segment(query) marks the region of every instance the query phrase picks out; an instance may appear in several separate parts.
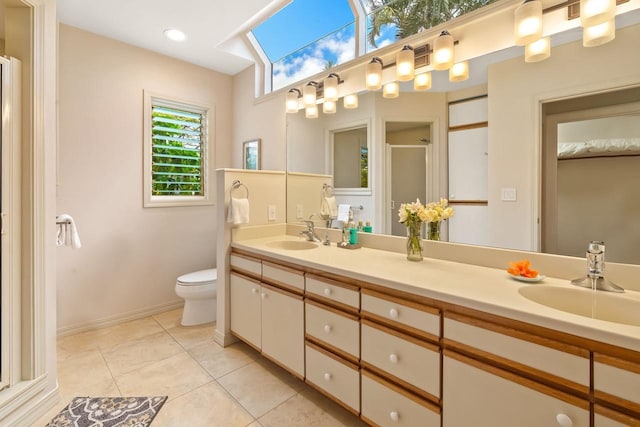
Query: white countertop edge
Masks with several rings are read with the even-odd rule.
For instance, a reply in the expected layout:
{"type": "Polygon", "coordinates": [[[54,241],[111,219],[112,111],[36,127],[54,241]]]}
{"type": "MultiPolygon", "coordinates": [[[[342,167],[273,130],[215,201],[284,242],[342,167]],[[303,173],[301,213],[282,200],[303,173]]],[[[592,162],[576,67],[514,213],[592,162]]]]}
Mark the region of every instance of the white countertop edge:
{"type": "Polygon", "coordinates": [[[286,250],[268,247],[268,243],[279,240],[301,240],[295,236],[281,235],[233,242],[232,247],[303,266],[426,297],[444,302],[458,305],[578,336],[634,350],[640,351],[640,327],[609,322],[577,315],[547,307],[529,300],[518,293],[518,288],[525,286],[542,286],[546,284],[570,286],[566,280],[547,277],[543,283],[537,284],[520,283],[511,279],[504,270],[440,260],[426,257],[422,262],[411,262],[402,254],[367,248],[349,250],[337,248],[334,244],[309,250],[286,250]],[[373,261],[384,261],[388,269],[373,261]],[[470,284],[470,276],[472,281],[480,286],[470,284]],[[373,264],[366,263],[368,258],[373,264]]]}

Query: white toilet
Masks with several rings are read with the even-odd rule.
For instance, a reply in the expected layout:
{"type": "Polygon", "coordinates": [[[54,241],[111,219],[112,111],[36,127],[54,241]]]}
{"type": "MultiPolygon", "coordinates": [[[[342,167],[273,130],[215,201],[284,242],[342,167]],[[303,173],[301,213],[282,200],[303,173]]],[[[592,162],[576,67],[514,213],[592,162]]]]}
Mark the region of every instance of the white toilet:
{"type": "Polygon", "coordinates": [[[175,288],[175,291],[178,296],[185,299],[185,302],[181,324],[184,326],[191,326],[216,321],[217,272],[216,268],[189,273],[178,277],[175,288]]]}

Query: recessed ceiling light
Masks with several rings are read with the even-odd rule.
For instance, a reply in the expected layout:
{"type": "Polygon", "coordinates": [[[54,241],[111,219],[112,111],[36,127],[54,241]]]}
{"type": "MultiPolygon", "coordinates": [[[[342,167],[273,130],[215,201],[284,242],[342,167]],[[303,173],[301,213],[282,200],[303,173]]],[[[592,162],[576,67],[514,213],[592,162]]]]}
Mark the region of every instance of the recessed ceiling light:
{"type": "Polygon", "coordinates": [[[182,31],[175,29],[165,29],[164,32],[163,32],[165,36],[171,40],[176,41],[182,41],[186,40],[186,36],[182,31]]]}

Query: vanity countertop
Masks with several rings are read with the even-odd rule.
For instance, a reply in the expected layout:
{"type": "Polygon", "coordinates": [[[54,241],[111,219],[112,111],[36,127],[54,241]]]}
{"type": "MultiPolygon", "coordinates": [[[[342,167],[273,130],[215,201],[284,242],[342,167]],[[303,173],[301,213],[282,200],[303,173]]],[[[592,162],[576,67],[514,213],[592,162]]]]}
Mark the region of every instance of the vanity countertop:
{"type": "MultiPolygon", "coordinates": [[[[337,248],[334,242],[330,247],[319,244],[317,248],[305,250],[291,250],[270,246],[273,242],[285,240],[300,241],[298,236],[280,235],[232,242],[232,247],[288,262],[407,292],[521,321],[634,350],[640,351],[640,327],[615,323],[581,316],[550,308],[527,299],[518,293],[518,289],[525,286],[545,286],[552,285],[574,287],[566,280],[547,277],[542,283],[534,284],[518,282],[509,277],[505,270],[434,259],[426,256],[422,262],[409,262],[404,254],[373,249],[365,247],[355,250],[337,248]]],[[[622,296],[640,301],[640,292],[628,291],[622,296]]]]}

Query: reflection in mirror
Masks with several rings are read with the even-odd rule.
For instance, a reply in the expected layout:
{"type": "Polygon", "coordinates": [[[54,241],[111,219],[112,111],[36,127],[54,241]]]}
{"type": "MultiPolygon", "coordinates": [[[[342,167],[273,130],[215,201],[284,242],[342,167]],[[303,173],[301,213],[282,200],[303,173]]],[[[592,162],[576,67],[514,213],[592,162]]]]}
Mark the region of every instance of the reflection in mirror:
{"type": "Polygon", "coordinates": [[[330,131],[331,145],[333,155],[332,159],[334,183],[334,187],[338,194],[348,194],[360,189],[369,189],[368,144],[368,127],[365,125],[360,125],[354,128],[334,130],[330,131]]]}
{"type": "MultiPolygon", "coordinates": [[[[542,246],[544,252],[580,257],[584,256],[587,242],[594,240],[604,241],[607,249],[606,261],[640,264],[640,203],[637,186],[640,181],[640,102],[632,102],[601,107],[601,101],[612,95],[608,94],[597,97],[583,98],[584,109],[548,115],[546,119],[548,128],[544,148],[544,168],[555,172],[547,182],[545,187],[542,246]]],[[[619,97],[624,100],[624,92],[619,97]]]]}

